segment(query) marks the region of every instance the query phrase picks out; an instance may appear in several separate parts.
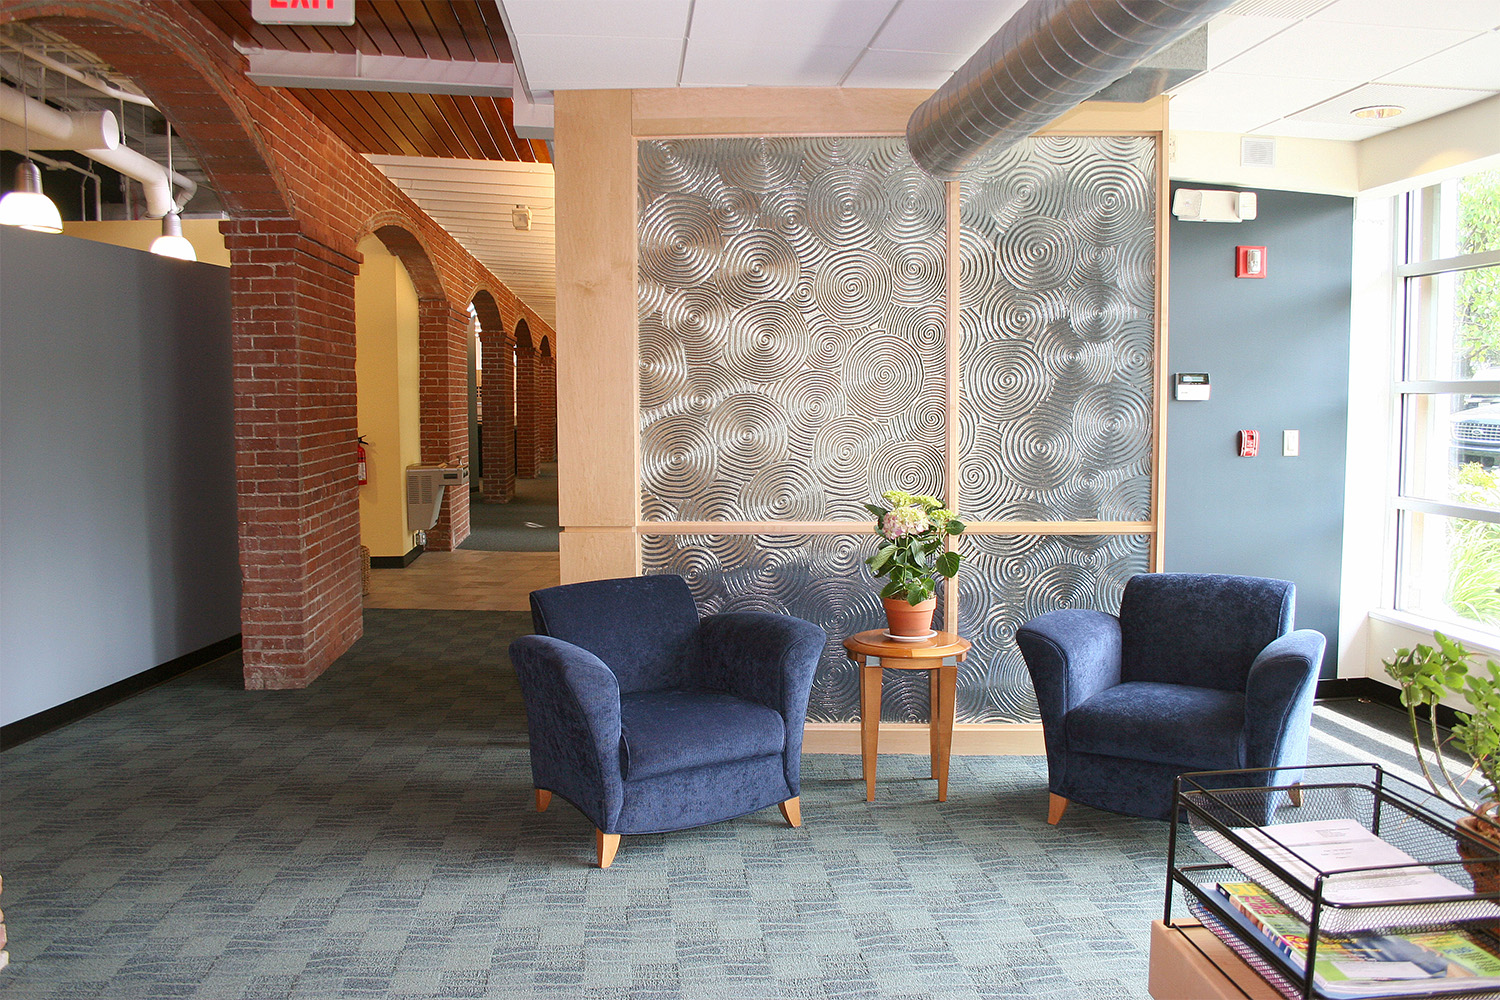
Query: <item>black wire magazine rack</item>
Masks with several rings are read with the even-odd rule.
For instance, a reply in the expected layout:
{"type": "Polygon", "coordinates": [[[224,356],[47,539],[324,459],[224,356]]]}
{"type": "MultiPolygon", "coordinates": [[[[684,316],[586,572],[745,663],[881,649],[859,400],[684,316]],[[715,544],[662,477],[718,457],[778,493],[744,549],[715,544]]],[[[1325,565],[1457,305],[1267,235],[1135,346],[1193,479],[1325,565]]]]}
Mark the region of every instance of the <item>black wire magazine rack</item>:
{"type": "Polygon", "coordinates": [[[1189,773],[1178,778],[1169,838],[1165,920],[1170,925],[1177,895],[1191,913],[1285,996],[1310,1000],[1362,1000],[1393,997],[1500,998],[1500,846],[1458,825],[1474,814],[1372,763],[1189,773]]]}

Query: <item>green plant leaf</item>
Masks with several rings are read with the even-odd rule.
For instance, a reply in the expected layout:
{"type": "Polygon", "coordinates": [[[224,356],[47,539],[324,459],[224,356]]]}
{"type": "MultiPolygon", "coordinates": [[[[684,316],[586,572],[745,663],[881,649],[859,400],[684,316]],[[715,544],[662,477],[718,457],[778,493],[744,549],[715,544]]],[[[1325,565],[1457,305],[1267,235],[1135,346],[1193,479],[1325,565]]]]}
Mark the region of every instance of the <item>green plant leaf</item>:
{"type": "Polygon", "coordinates": [[[951,578],[957,574],[961,557],[957,551],[949,551],[939,557],[935,567],[938,573],[947,578],[951,578]]]}

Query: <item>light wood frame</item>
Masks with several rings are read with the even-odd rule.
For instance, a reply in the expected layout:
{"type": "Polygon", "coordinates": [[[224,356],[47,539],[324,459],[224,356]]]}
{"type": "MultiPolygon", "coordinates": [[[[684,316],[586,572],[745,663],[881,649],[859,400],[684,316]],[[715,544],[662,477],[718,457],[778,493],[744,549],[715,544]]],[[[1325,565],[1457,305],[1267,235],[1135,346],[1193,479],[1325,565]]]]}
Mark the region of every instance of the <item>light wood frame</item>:
{"type": "MultiPolygon", "coordinates": [[[[869,534],[870,522],[647,522],[640,519],[639,390],[636,318],[636,148],[638,139],[762,135],[901,135],[925,91],[754,88],[560,92],[556,95],[558,330],[559,481],[562,583],[640,574],[642,534],[869,534]]],[[[1150,537],[1148,568],[1161,569],[1166,446],[1167,286],[1167,101],[1162,98],[1143,104],[1087,103],[1063,116],[1042,135],[1147,135],[1156,141],[1158,184],[1156,203],[1155,404],[1153,416],[1151,520],[1138,522],[1064,521],[992,521],[968,523],[968,535],[1140,534],[1150,537]]],[[[948,183],[947,501],[962,510],[958,465],[959,346],[958,183],[948,183]]],[[[956,581],[949,581],[944,628],[956,632],[959,611],[956,581]]],[[[1019,745],[1032,746],[1031,724],[1017,724],[1029,734],[1019,745]]],[[[982,728],[1000,733],[1017,726],[993,725],[982,728]]]]}

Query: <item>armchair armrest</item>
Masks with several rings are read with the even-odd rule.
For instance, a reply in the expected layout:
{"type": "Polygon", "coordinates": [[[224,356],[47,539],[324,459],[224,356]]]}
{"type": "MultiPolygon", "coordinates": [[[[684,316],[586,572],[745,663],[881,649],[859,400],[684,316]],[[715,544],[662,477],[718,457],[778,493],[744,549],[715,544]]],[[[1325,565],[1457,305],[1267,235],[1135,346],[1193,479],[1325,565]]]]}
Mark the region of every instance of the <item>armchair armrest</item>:
{"type": "Polygon", "coordinates": [[[546,636],[530,635],[516,638],[508,648],[525,701],[534,785],[561,794],[587,815],[601,831],[610,832],[624,801],[620,759],[621,733],[620,692],[617,677],[596,655],[568,642],[546,636]]]}
{"type": "Polygon", "coordinates": [[[1061,732],[1060,721],[1066,713],[1099,692],[1121,683],[1121,627],[1118,619],[1106,613],[1081,609],[1066,609],[1048,613],[1031,620],[1017,630],[1015,638],[1031,674],[1045,733],[1061,732]]]}
{"type": "Polygon", "coordinates": [[[701,621],[689,649],[689,674],[694,683],[705,689],[725,692],[769,707],[782,715],[786,726],[785,772],[791,795],[800,793],[800,757],[811,685],[829,636],[819,627],[796,617],[764,612],[733,612],[709,616],[701,621]]]}
{"type": "MultiPolygon", "coordinates": [[[[1306,762],[1306,747],[1318,672],[1322,662],[1326,641],[1322,633],[1305,629],[1291,632],[1273,641],[1256,657],[1249,671],[1245,696],[1246,765],[1252,768],[1286,765],[1297,769],[1306,762]]],[[[1295,781],[1297,776],[1283,776],[1289,781],[1295,781]]]]}

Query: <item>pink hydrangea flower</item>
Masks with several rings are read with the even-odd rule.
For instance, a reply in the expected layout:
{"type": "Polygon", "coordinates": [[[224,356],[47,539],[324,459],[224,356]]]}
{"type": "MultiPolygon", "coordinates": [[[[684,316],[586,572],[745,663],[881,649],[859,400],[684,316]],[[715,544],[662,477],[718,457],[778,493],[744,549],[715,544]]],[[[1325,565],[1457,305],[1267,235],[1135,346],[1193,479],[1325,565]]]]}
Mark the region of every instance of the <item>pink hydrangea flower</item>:
{"type": "Polygon", "coordinates": [[[882,523],[885,534],[892,539],[896,539],[925,531],[931,526],[926,514],[921,508],[913,506],[897,506],[884,516],[882,523]]]}

